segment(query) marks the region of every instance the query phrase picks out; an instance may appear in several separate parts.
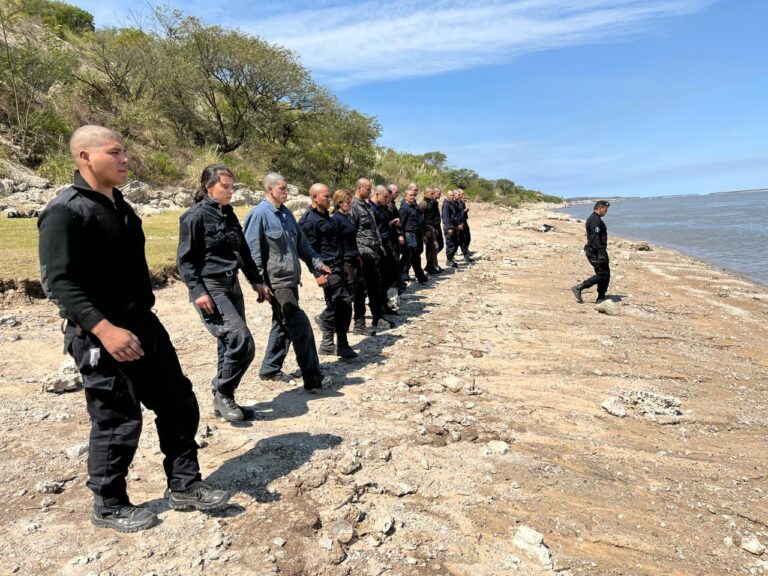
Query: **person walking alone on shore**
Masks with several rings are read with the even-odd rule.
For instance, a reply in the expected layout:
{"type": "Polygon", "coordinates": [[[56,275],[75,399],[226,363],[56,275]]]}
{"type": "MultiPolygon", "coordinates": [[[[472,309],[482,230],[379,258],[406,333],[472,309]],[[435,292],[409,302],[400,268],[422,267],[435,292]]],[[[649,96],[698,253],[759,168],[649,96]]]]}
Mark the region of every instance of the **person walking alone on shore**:
{"type": "Polygon", "coordinates": [[[597,284],[597,299],[595,303],[602,303],[606,298],[606,294],[610,281],[610,272],[609,259],[607,251],[607,228],[603,220],[611,203],[605,200],[598,200],[595,205],[592,213],[588,218],[585,225],[586,229],[587,242],[584,247],[585,255],[592,266],[595,274],[583,282],[572,287],[571,289],[578,303],[583,303],[582,291],[597,284]]]}
{"type": "Polygon", "coordinates": [[[255,355],[255,343],[246,323],[244,300],[238,277],[238,270],[242,270],[255,291],[259,294],[259,303],[267,297],[262,278],[253,260],[238,219],[230,204],[233,192],[234,176],[229,168],[221,164],[213,164],[203,170],[200,187],[195,196],[195,204],[181,216],[177,262],[180,275],[189,289],[190,297],[206,328],[217,340],[217,372],[212,381],[214,415],[231,422],[244,420],[244,412],[234,401],[234,393],[255,355]]]}

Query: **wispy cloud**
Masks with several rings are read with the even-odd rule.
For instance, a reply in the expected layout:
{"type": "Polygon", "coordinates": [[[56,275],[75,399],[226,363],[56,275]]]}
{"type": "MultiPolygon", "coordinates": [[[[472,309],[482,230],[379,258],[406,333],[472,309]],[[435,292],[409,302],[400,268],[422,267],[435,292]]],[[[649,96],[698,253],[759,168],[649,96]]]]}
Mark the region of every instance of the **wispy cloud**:
{"type": "Polygon", "coordinates": [[[294,2],[289,2],[290,10],[255,21],[243,17],[239,23],[241,28],[293,49],[321,80],[336,87],[435,74],[508,61],[523,54],[562,47],[628,37],[655,29],[670,19],[701,10],[713,0],[429,0],[417,2],[410,0],[394,0],[386,2],[321,2],[303,10],[294,2]]]}

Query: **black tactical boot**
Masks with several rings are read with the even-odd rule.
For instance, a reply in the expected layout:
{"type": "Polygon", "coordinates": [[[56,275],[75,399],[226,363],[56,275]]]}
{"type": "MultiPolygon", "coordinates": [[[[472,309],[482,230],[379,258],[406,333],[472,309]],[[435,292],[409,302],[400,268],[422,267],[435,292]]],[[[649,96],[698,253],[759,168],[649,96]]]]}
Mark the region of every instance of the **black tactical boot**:
{"type": "Polygon", "coordinates": [[[222,418],[229,422],[233,422],[242,421],[244,418],[244,414],[242,410],[235,402],[233,398],[217,392],[214,394],[213,405],[214,416],[222,418]]]}
{"type": "Polygon", "coordinates": [[[230,494],[228,491],[214,488],[203,482],[201,482],[194,487],[185,491],[171,491],[169,497],[169,506],[174,509],[179,510],[188,510],[192,509],[201,510],[211,510],[222,506],[229,500],[230,494]]]}
{"type": "Polygon", "coordinates": [[[354,320],[354,324],[353,333],[360,335],[367,335],[369,334],[366,328],[365,323],[365,318],[359,318],[354,320]]]}
{"type": "Polygon", "coordinates": [[[577,303],[583,303],[583,299],[581,293],[583,289],[582,284],[578,284],[572,287],[571,286],[571,290],[574,295],[576,299],[577,303]]]}
{"type": "Polygon", "coordinates": [[[91,521],[95,526],[111,528],[121,532],[127,532],[131,533],[150,528],[158,522],[157,514],[149,510],[131,505],[124,505],[112,511],[103,513],[99,513],[94,509],[91,515],[91,521]]]}
{"type": "Polygon", "coordinates": [[[458,268],[458,264],[456,262],[452,257],[451,259],[447,260],[447,266],[449,266],[453,268],[458,268]]]}
{"type": "Polygon", "coordinates": [[[318,353],[326,355],[332,355],[336,354],[336,347],[334,344],[334,336],[332,332],[323,331],[322,339],[320,344],[318,347],[318,353]]]}
{"type": "Polygon", "coordinates": [[[350,360],[354,359],[358,357],[358,355],[349,345],[346,334],[337,334],[337,340],[336,355],[343,360],[350,360]]]}

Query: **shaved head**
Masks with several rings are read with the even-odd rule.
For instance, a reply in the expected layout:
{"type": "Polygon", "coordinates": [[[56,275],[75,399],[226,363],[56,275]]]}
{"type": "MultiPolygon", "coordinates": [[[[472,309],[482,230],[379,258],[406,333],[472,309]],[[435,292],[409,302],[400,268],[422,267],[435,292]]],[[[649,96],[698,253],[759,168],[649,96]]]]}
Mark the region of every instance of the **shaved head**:
{"type": "Polygon", "coordinates": [[[86,151],[101,146],[106,143],[112,141],[122,142],[122,136],[118,133],[110,129],[101,126],[93,125],[86,125],[76,129],[70,140],[70,149],[73,159],[77,161],[82,151],[86,151]]]}
{"type": "Polygon", "coordinates": [[[314,198],[321,193],[329,190],[328,186],[324,184],[320,183],[314,183],[309,189],[310,197],[314,198]]]}

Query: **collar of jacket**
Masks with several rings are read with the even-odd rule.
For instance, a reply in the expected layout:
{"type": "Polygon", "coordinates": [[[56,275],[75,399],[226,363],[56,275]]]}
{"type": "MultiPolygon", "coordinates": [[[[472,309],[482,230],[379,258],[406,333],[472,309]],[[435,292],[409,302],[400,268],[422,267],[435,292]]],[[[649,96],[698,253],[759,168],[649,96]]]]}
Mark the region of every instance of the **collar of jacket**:
{"type": "Polygon", "coordinates": [[[228,213],[234,210],[230,204],[224,205],[223,206],[209,195],[207,195],[200,201],[206,203],[212,207],[218,210],[220,209],[222,213],[228,213]]]}
{"type": "MultiPolygon", "coordinates": [[[[94,195],[98,198],[102,198],[106,201],[112,203],[106,195],[92,188],[88,182],[83,178],[79,170],[75,170],[73,180],[73,187],[79,191],[89,193],[94,195]]],[[[113,188],[113,193],[114,203],[123,202],[124,200],[122,193],[118,188],[113,188]]]]}

